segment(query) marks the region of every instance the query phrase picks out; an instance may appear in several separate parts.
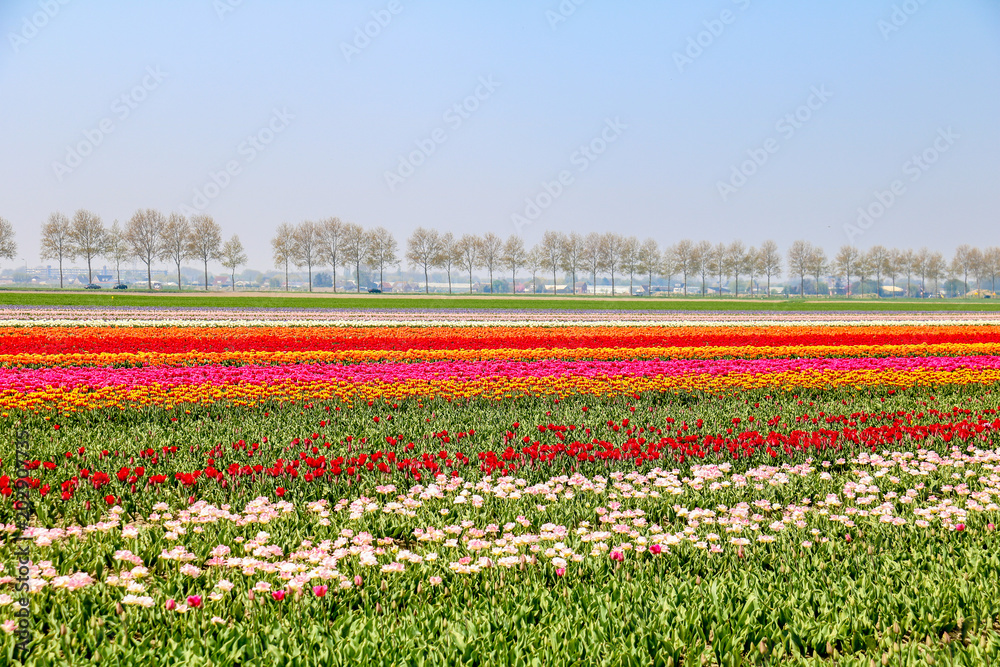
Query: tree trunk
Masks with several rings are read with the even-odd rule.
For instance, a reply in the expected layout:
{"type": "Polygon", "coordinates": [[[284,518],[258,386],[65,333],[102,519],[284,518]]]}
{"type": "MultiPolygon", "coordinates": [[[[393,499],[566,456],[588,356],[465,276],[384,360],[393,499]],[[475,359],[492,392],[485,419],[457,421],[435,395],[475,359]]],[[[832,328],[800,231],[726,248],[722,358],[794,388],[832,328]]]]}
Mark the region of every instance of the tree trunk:
{"type": "Polygon", "coordinates": [[[311,264],[307,264],[308,282],[308,287],[310,294],[312,291],[312,285],[311,268],[311,264]]]}
{"type": "Polygon", "coordinates": [[[178,273],[177,271],[178,280],[177,282],[178,286],[178,290],[180,293],[181,289],[181,270],[179,261],[177,265],[178,273]]]}
{"type": "Polygon", "coordinates": [[[88,270],[88,284],[92,283],[91,257],[90,255],[87,256],[88,270]]]}
{"type": "Polygon", "coordinates": [[[60,253],[59,260],[59,265],[60,285],[60,289],[64,288],[63,279],[63,267],[62,256],[60,253]]]}
{"type": "Polygon", "coordinates": [[[231,281],[232,291],[235,292],[235,266],[234,268],[231,275],[231,281]]]}
{"type": "Polygon", "coordinates": [[[147,277],[148,289],[152,291],[151,280],[151,257],[150,257],[148,262],[147,263],[147,277]]]}
{"type": "Polygon", "coordinates": [[[207,260],[207,256],[204,261],[204,287],[205,291],[208,291],[208,281],[207,260]]]}
{"type": "Polygon", "coordinates": [[[425,294],[429,294],[428,273],[428,268],[426,263],[424,264],[425,280],[425,294]]]}

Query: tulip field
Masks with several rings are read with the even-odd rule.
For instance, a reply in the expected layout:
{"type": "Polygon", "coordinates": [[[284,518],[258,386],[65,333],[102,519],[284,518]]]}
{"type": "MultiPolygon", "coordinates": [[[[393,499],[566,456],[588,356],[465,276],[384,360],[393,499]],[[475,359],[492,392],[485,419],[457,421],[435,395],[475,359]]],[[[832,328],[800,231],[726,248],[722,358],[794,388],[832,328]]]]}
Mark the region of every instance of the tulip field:
{"type": "Polygon", "coordinates": [[[0,660],[35,665],[1000,665],[1000,312],[746,312],[137,308],[7,306],[0,316],[0,660]]]}

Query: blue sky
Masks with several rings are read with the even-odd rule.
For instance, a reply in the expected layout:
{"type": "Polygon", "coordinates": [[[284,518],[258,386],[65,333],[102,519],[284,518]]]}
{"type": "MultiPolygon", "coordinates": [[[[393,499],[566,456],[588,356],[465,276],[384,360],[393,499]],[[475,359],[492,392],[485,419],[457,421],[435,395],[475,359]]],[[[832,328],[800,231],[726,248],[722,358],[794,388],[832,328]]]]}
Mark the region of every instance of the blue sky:
{"type": "Polygon", "coordinates": [[[335,216],[367,226],[383,225],[402,241],[416,227],[522,235],[532,244],[546,231],[619,231],[670,243],[686,238],[755,243],[771,237],[783,248],[802,237],[832,250],[847,242],[953,250],[958,243],[996,244],[1000,194],[1000,3],[986,0],[848,0],[804,3],[756,0],[691,2],[522,1],[453,3],[399,0],[367,2],[267,2],[263,0],[181,0],[143,3],[8,0],[0,4],[0,121],[0,215],[14,223],[22,257],[34,264],[38,255],[38,229],[51,212],[89,208],[109,223],[146,207],[211,213],[228,234],[240,233],[255,268],[270,267],[269,237],[280,222],[335,216]],[[858,208],[879,214],[860,226],[858,208]]]}

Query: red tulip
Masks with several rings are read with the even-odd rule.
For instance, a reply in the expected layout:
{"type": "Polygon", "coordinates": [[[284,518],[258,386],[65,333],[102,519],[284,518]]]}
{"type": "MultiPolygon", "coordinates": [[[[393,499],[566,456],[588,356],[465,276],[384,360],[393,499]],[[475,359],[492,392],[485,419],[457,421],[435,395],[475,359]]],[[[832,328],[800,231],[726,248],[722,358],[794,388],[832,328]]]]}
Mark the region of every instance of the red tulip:
{"type": "Polygon", "coordinates": [[[277,590],[270,593],[275,601],[281,601],[285,598],[286,592],[283,590],[277,590]]]}
{"type": "Polygon", "coordinates": [[[653,544],[649,549],[650,553],[655,554],[653,555],[659,554],[663,551],[661,545],[657,544],[653,544]]]}
{"type": "Polygon", "coordinates": [[[202,605],[202,600],[201,596],[194,595],[192,596],[188,596],[186,600],[188,605],[193,608],[198,608],[202,605]]]}
{"type": "Polygon", "coordinates": [[[325,585],[318,585],[313,587],[313,592],[316,597],[324,597],[328,591],[328,587],[325,585]]]}
{"type": "Polygon", "coordinates": [[[965,525],[964,523],[960,523],[955,526],[955,530],[958,532],[963,532],[965,529],[965,525]]]}

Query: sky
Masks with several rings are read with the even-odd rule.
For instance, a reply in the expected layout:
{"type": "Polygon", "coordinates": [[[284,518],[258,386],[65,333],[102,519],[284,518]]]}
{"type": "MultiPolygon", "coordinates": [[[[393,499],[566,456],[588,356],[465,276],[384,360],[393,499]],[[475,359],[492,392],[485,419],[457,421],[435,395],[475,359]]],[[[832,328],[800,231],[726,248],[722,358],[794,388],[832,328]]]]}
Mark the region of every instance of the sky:
{"type": "Polygon", "coordinates": [[[130,2],[65,0],[2,0],[0,9],[0,215],[14,224],[20,262],[39,263],[40,227],[51,213],[90,209],[109,224],[144,208],[213,215],[226,237],[238,232],[254,269],[273,268],[269,241],[279,223],[331,217],[392,231],[401,244],[418,225],[460,233],[521,234],[530,246],[547,231],[615,231],[670,244],[685,238],[753,244],[773,238],[783,250],[800,238],[834,251],[843,244],[933,248],[949,255],[958,244],[998,245],[1000,191],[1000,3],[995,0],[713,0],[704,2],[559,0],[489,2],[192,0],[130,2]]]}

